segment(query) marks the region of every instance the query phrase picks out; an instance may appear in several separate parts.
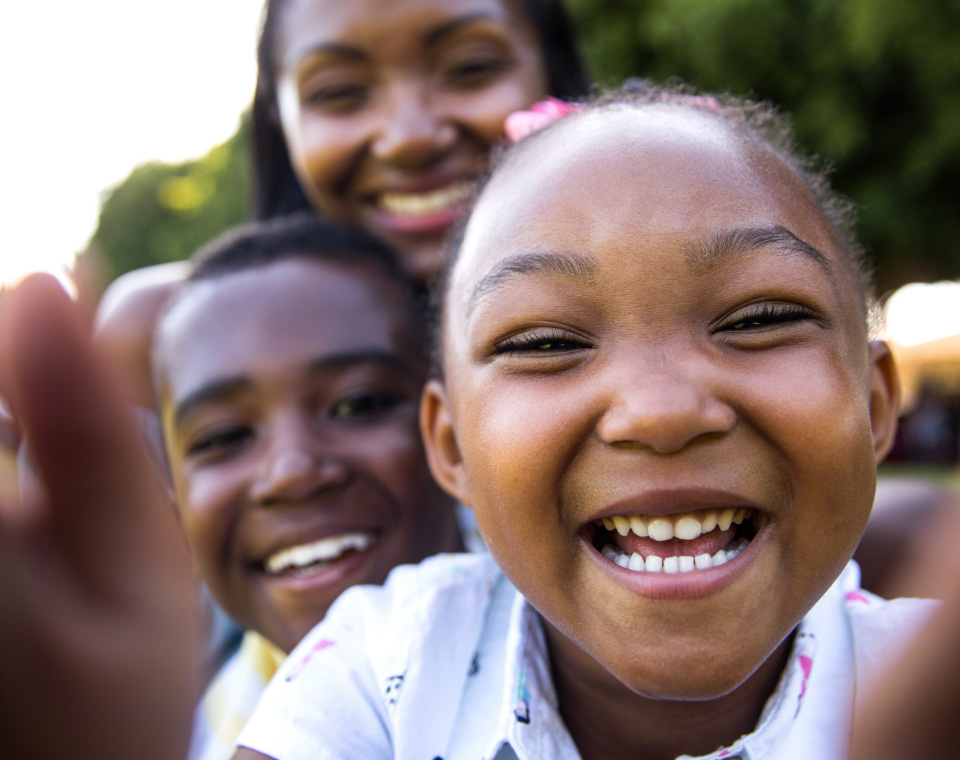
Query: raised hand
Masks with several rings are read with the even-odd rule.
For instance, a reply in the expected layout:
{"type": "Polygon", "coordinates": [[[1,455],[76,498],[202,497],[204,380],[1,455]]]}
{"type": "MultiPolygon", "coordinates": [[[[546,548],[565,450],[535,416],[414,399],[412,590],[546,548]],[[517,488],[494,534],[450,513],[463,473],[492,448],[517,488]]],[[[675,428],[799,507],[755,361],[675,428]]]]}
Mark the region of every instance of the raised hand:
{"type": "Polygon", "coordinates": [[[72,303],[52,277],[35,275],[4,296],[0,311],[0,394],[10,405],[30,449],[35,487],[16,487],[9,455],[0,459],[0,757],[42,759],[74,758],[168,760],[185,756],[192,710],[199,692],[200,630],[188,555],[172,506],[151,470],[112,383],[94,357],[72,303]]]}

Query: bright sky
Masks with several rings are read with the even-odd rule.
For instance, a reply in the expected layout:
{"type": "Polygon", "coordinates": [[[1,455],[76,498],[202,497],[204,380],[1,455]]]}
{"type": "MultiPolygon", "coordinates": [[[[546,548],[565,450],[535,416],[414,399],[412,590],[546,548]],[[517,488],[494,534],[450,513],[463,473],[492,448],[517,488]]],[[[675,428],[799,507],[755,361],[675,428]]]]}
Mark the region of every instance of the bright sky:
{"type": "Polygon", "coordinates": [[[3,73],[3,120],[0,129],[0,211],[4,239],[0,259],[0,282],[10,282],[33,270],[59,271],[88,241],[96,225],[100,192],[120,182],[135,166],[154,159],[175,162],[199,156],[234,133],[240,113],[252,99],[255,76],[255,43],[262,0],[164,0],[160,2],[129,0],[11,0],[0,4],[0,69],[3,73]]]}

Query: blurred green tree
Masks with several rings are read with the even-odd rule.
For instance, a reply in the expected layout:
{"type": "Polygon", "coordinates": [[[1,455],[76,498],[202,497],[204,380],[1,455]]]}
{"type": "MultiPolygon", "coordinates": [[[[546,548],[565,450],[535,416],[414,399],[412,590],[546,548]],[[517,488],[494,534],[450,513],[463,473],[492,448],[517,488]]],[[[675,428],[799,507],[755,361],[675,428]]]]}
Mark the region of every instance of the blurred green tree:
{"type": "Polygon", "coordinates": [[[115,277],[128,271],[150,265],[184,259],[223,230],[244,220],[247,213],[250,180],[248,150],[249,119],[244,116],[236,133],[224,143],[213,148],[202,158],[178,164],[150,163],[135,168],[125,180],[104,194],[98,224],[92,242],[110,269],[108,276],[115,277]]]}
{"type": "Polygon", "coordinates": [[[704,89],[726,91],[774,100],[791,113],[801,144],[834,166],[834,185],[859,204],[861,237],[875,261],[880,289],[889,289],[908,281],[960,277],[960,69],[960,0],[672,0],[567,0],[580,28],[587,56],[599,83],[614,84],[629,76],[678,77],[704,89]]]}
{"type": "MultiPolygon", "coordinates": [[[[593,72],[600,84],[614,84],[631,75],[661,80],[676,76],[701,88],[745,94],[778,102],[792,115],[801,144],[835,166],[834,184],[860,206],[860,236],[875,260],[881,291],[910,281],[960,277],[960,93],[960,0],[631,0],[566,0],[578,23],[593,72]]],[[[129,178],[106,195],[95,240],[117,274],[147,264],[179,259],[245,215],[248,187],[246,145],[248,127],[245,119],[237,135],[199,161],[178,165],[149,164],[135,170],[129,178]]]]}

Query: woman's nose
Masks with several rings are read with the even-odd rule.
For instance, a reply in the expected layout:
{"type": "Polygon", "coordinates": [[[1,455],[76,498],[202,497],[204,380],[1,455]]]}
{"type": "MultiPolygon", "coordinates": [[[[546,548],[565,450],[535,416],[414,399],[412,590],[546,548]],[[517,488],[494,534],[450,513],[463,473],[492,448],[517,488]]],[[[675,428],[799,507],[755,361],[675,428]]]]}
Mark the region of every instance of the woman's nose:
{"type": "Polygon", "coordinates": [[[442,112],[427,88],[422,86],[396,86],[387,99],[380,116],[381,122],[372,143],[372,153],[378,159],[402,169],[418,169],[436,162],[454,145],[457,139],[457,128],[453,121],[442,112]]]}
{"type": "Polygon", "coordinates": [[[706,437],[729,432],[736,423],[735,410],[714,393],[710,381],[691,368],[661,368],[646,370],[642,367],[619,373],[615,389],[611,392],[608,406],[597,424],[597,433],[604,442],[615,445],[633,445],[646,447],[663,454],[678,452],[691,443],[706,437]]]}
{"type": "Polygon", "coordinates": [[[343,459],[325,448],[313,433],[302,429],[278,433],[270,443],[269,449],[260,465],[251,488],[251,495],[254,500],[264,505],[275,505],[300,502],[314,497],[325,491],[345,484],[349,478],[349,469],[343,459]]]}

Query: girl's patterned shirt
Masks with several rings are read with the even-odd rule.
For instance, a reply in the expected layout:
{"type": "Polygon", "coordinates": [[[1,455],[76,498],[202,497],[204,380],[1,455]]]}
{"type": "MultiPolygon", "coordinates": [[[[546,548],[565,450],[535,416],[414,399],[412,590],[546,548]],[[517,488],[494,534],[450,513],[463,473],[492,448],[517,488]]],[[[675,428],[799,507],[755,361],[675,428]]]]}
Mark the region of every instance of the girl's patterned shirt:
{"type": "MultiPolygon", "coordinates": [[[[280,760],[342,759],[463,760],[579,760],[579,754],[560,717],[543,630],[538,614],[511,585],[488,555],[446,555],[394,570],[384,587],[351,588],[291,655],[268,688],[238,743],[280,760]]],[[[931,601],[906,599],[887,602],[859,589],[859,570],[852,562],[798,627],[789,661],[753,732],[699,760],[787,760],[844,758],[849,744],[852,710],[870,677],[903,646],[935,606],[931,601]]]]}

